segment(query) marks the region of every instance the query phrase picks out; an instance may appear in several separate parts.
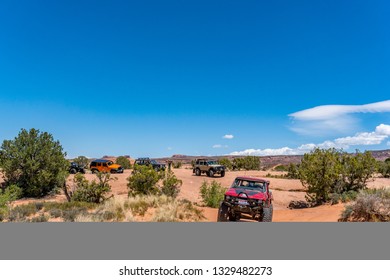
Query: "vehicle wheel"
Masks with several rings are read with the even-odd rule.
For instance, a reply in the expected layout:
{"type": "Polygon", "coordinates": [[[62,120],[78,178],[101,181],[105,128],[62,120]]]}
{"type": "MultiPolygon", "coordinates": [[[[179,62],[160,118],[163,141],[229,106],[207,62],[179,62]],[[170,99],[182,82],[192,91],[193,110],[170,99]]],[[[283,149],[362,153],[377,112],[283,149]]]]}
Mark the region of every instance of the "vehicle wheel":
{"type": "Polygon", "coordinates": [[[221,177],[224,177],[225,175],[225,171],[222,171],[221,173],[221,177]]]}
{"type": "Polygon", "coordinates": [[[208,176],[211,177],[215,176],[214,175],[214,172],[211,168],[208,172],[208,176]]]}
{"type": "Polygon", "coordinates": [[[90,170],[92,171],[92,174],[97,174],[99,172],[97,171],[99,170],[95,169],[90,170]]]}
{"type": "Polygon", "coordinates": [[[222,202],[219,208],[218,215],[218,220],[216,221],[221,222],[227,222],[228,220],[229,215],[228,210],[228,206],[227,206],[223,203],[222,202]]]}
{"type": "Polygon", "coordinates": [[[234,214],[236,215],[229,214],[229,221],[236,221],[240,220],[240,214],[234,214]]]}
{"type": "Polygon", "coordinates": [[[74,168],[70,169],[69,173],[70,171],[70,174],[76,174],[77,172],[78,171],[74,168]]]}
{"type": "Polygon", "coordinates": [[[273,204],[271,204],[268,208],[264,208],[263,211],[263,216],[261,221],[264,222],[272,222],[273,210],[273,204]]]}
{"type": "Polygon", "coordinates": [[[201,174],[201,172],[199,168],[198,167],[195,171],[195,175],[198,176],[202,175],[201,174]]]}

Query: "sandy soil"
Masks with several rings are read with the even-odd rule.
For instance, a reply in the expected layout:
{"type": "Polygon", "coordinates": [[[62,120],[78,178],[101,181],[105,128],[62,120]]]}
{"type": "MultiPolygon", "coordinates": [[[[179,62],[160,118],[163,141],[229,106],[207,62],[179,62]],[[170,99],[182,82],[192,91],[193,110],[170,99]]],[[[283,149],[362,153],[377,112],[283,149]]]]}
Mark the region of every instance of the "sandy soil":
{"type": "MultiPolygon", "coordinates": [[[[297,209],[291,210],[286,208],[291,200],[304,200],[305,195],[302,184],[299,180],[272,178],[266,178],[270,183],[270,187],[274,196],[274,221],[279,222],[336,222],[344,208],[342,204],[332,206],[328,205],[307,209],[297,209]]],[[[184,198],[196,203],[200,204],[201,202],[199,193],[200,187],[203,181],[211,182],[213,179],[220,183],[225,187],[229,187],[233,181],[235,177],[244,175],[264,178],[267,173],[275,174],[282,174],[279,172],[257,171],[235,171],[227,172],[225,177],[221,178],[217,174],[214,178],[210,178],[204,175],[200,176],[194,176],[191,169],[180,168],[182,169],[174,169],[175,175],[183,181],[179,198],[184,198]]],[[[127,170],[122,174],[116,174],[111,176],[116,180],[111,182],[112,192],[115,196],[127,196],[127,178],[131,175],[131,170],[127,170]]],[[[373,188],[390,187],[390,179],[380,178],[376,178],[368,183],[368,188],[373,188]]],[[[213,222],[217,220],[217,209],[202,207],[207,221],[213,222]]],[[[47,201],[51,200],[64,201],[65,199],[64,195],[58,195],[54,197],[43,199],[47,201]]],[[[30,199],[17,201],[16,204],[31,202],[37,200],[30,199]]],[[[92,180],[97,177],[92,174],[85,174],[87,180],[92,180]]],[[[71,186],[73,178],[71,174],[67,181],[71,186]]]]}

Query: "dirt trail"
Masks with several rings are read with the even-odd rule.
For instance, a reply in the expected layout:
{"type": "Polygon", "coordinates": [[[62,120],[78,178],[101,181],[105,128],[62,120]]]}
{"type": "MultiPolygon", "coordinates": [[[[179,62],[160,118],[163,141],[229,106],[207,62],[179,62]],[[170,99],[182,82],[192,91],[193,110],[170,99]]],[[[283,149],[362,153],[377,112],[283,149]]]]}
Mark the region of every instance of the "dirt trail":
{"type": "MultiPolygon", "coordinates": [[[[265,178],[265,174],[270,173],[274,175],[281,174],[280,172],[258,171],[241,171],[227,172],[225,177],[221,178],[217,174],[213,179],[206,176],[194,176],[191,169],[182,168],[174,170],[175,175],[183,181],[179,198],[187,199],[200,205],[201,201],[199,191],[201,186],[204,181],[210,182],[213,180],[220,182],[222,186],[228,188],[236,176],[252,176],[264,178],[270,181],[270,187],[274,196],[274,222],[336,222],[344,208],[342,204],[332,206],[328,205],[307,209],[297,209],[291,210],[286,208],[291,200],[304,200],[305,194],[303,186],[299,180],[272,178],[265,178]]],[[[127,196],[127,178],[131,175],[131,170],[127,170],[122,174],[116,174],[111,176],[116,180],[111,182],[112,192],[115,196],[127,196]]],[[[390,179],[381,178],[377,178],[367,184],[369,188],[390,187],[390,179]]],[[[206,220],[212,222],[217,221],[217,209],[202,207],[206,220]]],[[[57,196],[43,199],[48,200],[64,201],[66,199],[62,194],[57,196]]],[[[92,174],[85,174],[87,180],[92,180],[97,177],[92,174]]],[[[21,200],[14,203],[16,204],[25,203],[38,200],[30,200],[21,200]]],[[[68,179],[68,183],[72,184],[73,174],[68,179]]]]}

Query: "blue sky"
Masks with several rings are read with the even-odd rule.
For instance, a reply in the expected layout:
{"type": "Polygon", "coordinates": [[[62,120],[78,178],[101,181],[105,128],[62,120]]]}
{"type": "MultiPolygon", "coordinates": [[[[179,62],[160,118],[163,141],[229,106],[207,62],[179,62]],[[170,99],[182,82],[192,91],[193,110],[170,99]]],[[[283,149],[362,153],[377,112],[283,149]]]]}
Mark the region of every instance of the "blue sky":
{"type": "Polygon", "coordinates": [[[239,154],[252,154],[263,155],[304,153],[314,146],[343,148],[347,150],[383,149],[390,148],[390,87],[390,3],[386,1],[23,1],[7,1],[0,2],[0,105],[3,121],[0,127],[0,141],[14,138],[21,128],[34,128],[49,132],[60,141],[70,157],[81,155],[96,157],[107,155],[121,155],[161,157],[175,154],[204,155],[239,154]],[[351,105],[345,107],[327,105],[351,105]]]}

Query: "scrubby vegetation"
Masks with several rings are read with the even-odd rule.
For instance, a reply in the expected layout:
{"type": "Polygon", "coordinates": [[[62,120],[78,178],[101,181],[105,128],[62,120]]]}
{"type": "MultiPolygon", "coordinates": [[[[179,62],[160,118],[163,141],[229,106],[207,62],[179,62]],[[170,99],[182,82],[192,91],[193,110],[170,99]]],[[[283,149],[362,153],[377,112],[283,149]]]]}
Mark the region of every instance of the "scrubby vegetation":
{"type": "Polygon", "coordinates": [[[334,202],[338,195],[342,196],[346,194],[353,196],[353,192],[357,192],[365,188],[367,182],[374,174],[376,165],[375,160],[369,152],[361,153],[358,150],[354,155],[348,154],[340,150],[332,149],[321,149],[317,148],[310,153],[304,155],[303,159],[298,169],[299,178],[306,189],[307,195],[307,200],[316,204],[333,201],[334,202]]]}
{"type": "Polygon", "coordinates": [[[121,166],[125,169],[131,169],[132,166],[131,165],[129,158],[128,158],[124,156],[118,156],[116,160],[116,164],[122,165],[121,166]]]}
{"type": "Polygon", "coordinates": [[[124,198],[113,198],[107,201],[93,212],[91,213],[85,213],[76,217],[75,221],[82,222],[100,222],[109,221],[120,222],[124,221],[128,222],[140,220],[149,212],[148,220],[159,222],[197,221],[202,220],[204,217],[201,210],[195,207],[191,202],[184,200],[176,200],[171,197],[163,195],[152,195],[150,196],[139,196],[124,198]]]}
{"type": "Polygon", "coordinates": [[[91,182],[87,180],[83,174],[76,174],[73,180],[73,186],[69,187],[65,185],[64,188],[64,192],[69,202],[72,201],[87,202],[96,203],[100,203],[107,199],[107,195],[111,190],[110,181],[114,180],[109,173],[101,173],[96,173],[97,179],[91,182]]]}
{"type": "Polygon", "coordinates": [[[82,167],[86,167],[86,168],[88,167],[90,162],[88,158],[84,156],[78,156],[77,158],[73,159],[73,162],[77,163],[78,165],[82,167]]]}
{"type": "Polygon", "coordinates": [[[383,162],[378,162],[377,165],[378,172],[385,178],[390,178],[390,157],[383,162]]]}
{"type": "Polygon", "coordinates": [[[227,170],[233,170],[233,165],[232,161],[228,158],[223,158],[218,160],[219,164],[220,164],[225,166],[227,170]]]}
{"type": "Polygon", "coordinates": [[[128,179],[128,184],[127,184],[129,192],[128,193],[129,196],[144,195],[157,195],[160,191],[157,185],[158,181],[163,178],[163,173],[158,171],[154,170],[152,166],[140,165],[134,165],[134,168],[132,174],[128,179]]]}
{"type": "Polygon", "coordinates": [[[22,190],[22,196],[29,197],[43,197],[55,189],[63,186],[66,179],[69,162],[65,159],[66,153],[64,153],[62,147],[58,141],[54,141],[53,136],[46,132],[41,132],[35,129],[26,130],[22,129],[18,135],[14,140],[4,140],[0,150],[0,167],[4,176],[7,185],[18,185],[22,190]]]}
{"type": "Polygon", "coordinates": [[[182,167],[183,163],[180,161],[175,161],[172,163],[172,167],[176,169],[178,169],[182,167]]]}
{"type": "Polygon", "coordinates": [[[163,180],[162,182],[161,193],[166,196],[176,198],[178,195],[180,191],[180,187],[182,186],[182,180],[178,179],[174,174],[173,172],[169,171],[166,176],[163,180]]]}
{"type": "Polygon", "coordinates": [[[224,195],[227,189],[221,186],[222,185],[214,180],[209,184],[205,181],[202,184],[200,189],[200,193],[202,200],[205,205],[206,206],[214,208],[218,208],[220,206],[220,202],[224,199],[224,195]]]}
{"type": "Polygon", "coordinates": [[[364,222],[390,222],[390,189],[368,189],[360,192],[357,197],[355,201],[351,204],[347,205],[340,218],[339,221],[364,222]]]}
{"type": "Polygon", "coordinates": [[[249,170],[261,170],[261,164],[260,157],[254,156],[245,156],[247,157],[239,158],[234,158],[233,161],[233,169],[242,170],[240,169],[249,170]]]}

